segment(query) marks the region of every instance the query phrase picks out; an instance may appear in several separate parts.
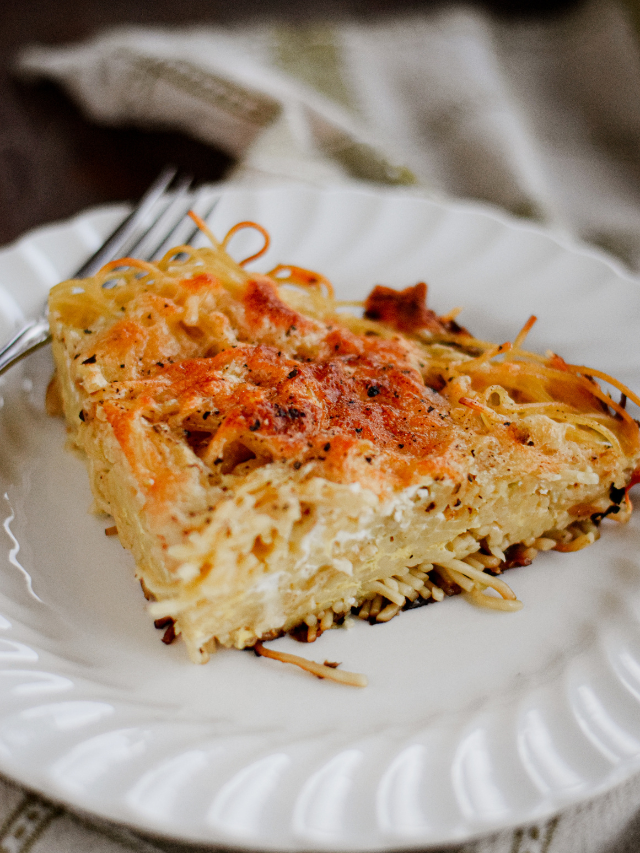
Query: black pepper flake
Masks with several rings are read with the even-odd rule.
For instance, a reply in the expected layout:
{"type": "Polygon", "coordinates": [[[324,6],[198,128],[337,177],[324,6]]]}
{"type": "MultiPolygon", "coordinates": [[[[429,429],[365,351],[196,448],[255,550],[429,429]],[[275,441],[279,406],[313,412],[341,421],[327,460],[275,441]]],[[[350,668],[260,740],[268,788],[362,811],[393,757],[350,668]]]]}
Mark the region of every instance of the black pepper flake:
{"type": "Polygon", "coordinates": [[[205,411],[202,416],[203,420],[206,420],[211,414],[211,412],[209,411],[205,411]]]}
{"type": "Polygon", "coordinates": [[[84,422],[85,420],[85,415],[83,410],[82,409],[79,413],[79,419],[84,422]]]}
{"type": "Polygon", "coordinates": [[[81,362],[83,365],[88,364],[92,364],[96,363],[96,356],[95,354],[90,357],[86,359],[81,362]]]}
{"type": "Polygon", "coordinates": [[[330,450],[331,446],[332,445],[328,442],[324,445],[323,449],[326,453],[327,452],[330,450]]]}
{"type": "Polygon", "coordinates": [[[380,388],[377,386],[373,386],[373,385],[368,388],[367,392],[367,396],[371,398],[377,396],[380,392],[380,388]]]}
{"type": "Polygon", "coordinates": [[[372,457],[368,456],[364,458],[366,459],[366,460],[370,465],[372,462],[372,457]]]}
{"type": "Polygon", "coordinates": [[[286,409],[276,403],[275,409],[275,413],[278,417],[294,419],[297,419],[306,417],[306,413],[299,409],[295,407],[291,406],[286,409]]]}
{"type": "Polygon", "coordinates": [[[214,460],[214,464],[217,465],[221,464],[223,462],[223,458],[221,457],[219,457],[214,460]]]}
{"type": "Polygon", "coordinates": [[[123,369],[125,368],[125,364],[120,364],[120,368],[123,369]]]}
{"type": "Polygon", "coordinates": [[[301,468],[302,464],[300,461],[295,461],[293,464],[293,466],[295,470],[299,470],[301,468]]]}
{"type": "Polygon", "coordinates": [[[249,428],[252,432],[256,431],[260,428],[261,424],[260,420],[256,419],[253,424],[251,424],[249,428]]]}
{"type": "Polygon", "coordinates": [[[400,443],[398,444],[398,448],[402,449],[404,448],[404,444],[400,443]]]}
{"type": "Polygon", "coordinates": [[[291,379],[298,375],[300,371],[296,368],[293,368],[288,374],[288,378],[291,379]]]}
{"type": "Polygon", "coordinates": [[[364,428],[355,428],[355,432],[359,434],[362,433],[363,429],[364,428]]]}
{"type": "Polygon", "coordinates": [[[434,411],[434,407],[433,406],[429,406],[427,410],[428,413],[430,413],[434,411]]]}
{"type": "Polygon", "coordinates": [[[92,330],[88,329],[85,329],[82,331],[86,334],[92,334],[92,330]]]}

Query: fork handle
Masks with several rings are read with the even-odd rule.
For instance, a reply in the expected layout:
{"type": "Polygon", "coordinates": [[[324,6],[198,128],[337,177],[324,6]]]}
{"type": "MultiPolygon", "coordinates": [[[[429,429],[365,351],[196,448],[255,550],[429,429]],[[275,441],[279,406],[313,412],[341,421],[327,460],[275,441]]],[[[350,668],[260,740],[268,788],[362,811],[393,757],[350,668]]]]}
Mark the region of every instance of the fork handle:
{"type": "Polygon", "coordinates": [[[17,361],[50,341],[51,337],[47,318],[43,317],[28,323],[5,345],[0,350],[0,374],[17,361]]]}

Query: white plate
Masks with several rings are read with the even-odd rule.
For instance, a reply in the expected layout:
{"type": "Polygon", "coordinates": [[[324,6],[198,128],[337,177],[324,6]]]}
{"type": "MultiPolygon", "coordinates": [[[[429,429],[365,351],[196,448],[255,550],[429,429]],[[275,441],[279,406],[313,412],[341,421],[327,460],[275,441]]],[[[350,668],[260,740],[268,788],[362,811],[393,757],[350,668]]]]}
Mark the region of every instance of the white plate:
{"type": "MultiPolygon", "coordinates": [[[[514,570],[508,580],[526,606],[516,615],[478,610],[459,598],[408,612],[386,625],[328,632],[315,646],[299,646],[287,637],[276,644],[319,660],[341,660],[345,668],[367,673],[371,685],[363,691],[320,681],[291,667],[236,651],[219,653],[203,668],[189,663],[179,642],[166,648],[149,620],[128,552],[104,534],[105,520],[89,515],[90,495],[83,464],[64,448],[64,426],[43,413],[42,398],[52,365],[44,350],[5,376],[0,421],[0,496],[5,520],[0,555],[0,772],[73,807],[163,835],[230,846],[282,850],[381,850],[449,843],[541,817],[608,788],[640,769],[640,530],[637,519],[624,528],[607,521],[600,542],[578,554],[542,554],[532,567],[514,570]]],[[[240,219],[255,219],[269,228],[274,242],[262,269],[281,261],[313,267],[331,277],[341,295],[360,298],[377,282],[402,287],[426,278],[432,306],[442,313],[463,304],[462,322],[480,336],[500,341],[512,338],[532,312],[540,318],[527,344],[612,372],[636,388],[640,383],[640,288],[599,254],[561,244],[543,233],[476,206],[439,204],[398,194],[290,189],[226,192],[212,225],[219,234],[240,219]]],[[[35,311],[48,286],[69,273],[123,213],[112,207],[34,233],[0,253],[0,322],[6,331],[19,313],[35,311]]]]}

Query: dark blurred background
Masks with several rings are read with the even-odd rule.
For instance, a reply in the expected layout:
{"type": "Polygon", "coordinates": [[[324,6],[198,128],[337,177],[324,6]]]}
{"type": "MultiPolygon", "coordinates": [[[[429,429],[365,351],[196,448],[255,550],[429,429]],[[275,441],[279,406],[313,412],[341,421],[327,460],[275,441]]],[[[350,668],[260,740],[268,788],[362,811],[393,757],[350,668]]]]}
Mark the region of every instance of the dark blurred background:
{"type": "MultiPolygon", "coordinates": [[[[297,23],[349,20],[368,21],[445,6],[444,0],[317,0],[298,2],[283,0],[163,0],[141,2],[134,0],[1,0],[0,7],[0,246],[11,241],[28,229],[42,223],[65,218],[89,206],[114,201],[137,198],[165,163],[170,162],[194,174],[199,181],[222,179],[233,163],[226,154],[175,132],[144,132],[133,128],[103,128],[86,121],[71,101],[54,84],[21,84],[9,73],[18,48],[31,43],[57,44],[84,39],[105,28],[118,24],[181,25],[205,22],[216,26],[263,21],[297,23]]],[[[473,0],[469,4],[506,18],[549,18],[579,4],[577,0],[473,0]]]]}

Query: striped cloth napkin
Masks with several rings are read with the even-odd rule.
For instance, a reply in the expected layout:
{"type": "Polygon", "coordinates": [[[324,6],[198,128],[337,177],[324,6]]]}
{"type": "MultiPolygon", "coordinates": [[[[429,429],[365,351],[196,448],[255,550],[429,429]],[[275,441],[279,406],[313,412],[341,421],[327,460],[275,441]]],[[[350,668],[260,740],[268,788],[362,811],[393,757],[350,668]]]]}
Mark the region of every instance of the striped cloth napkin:
{"type": "Polygon", "coordinates": [[[480,199],[574,235],[614,253],[634,269],[640,269],[640,3],[629,9],[611,2],[592,0],[560,18],[532,23],[504,21],[460,5],[422,16],[388,19],[370,24],[316,25],[305,29],[275,26],[218,30],[201,26],[178,30],[127,27],[106,33],[89,42],[60,48],[32,46],[21,53],[17,67],[22,76],[45,76],[60,82],[94,120],[104,123],[179,128],[234,155],[239,160],[235,177],[250,182],[295,179],[325,184],[351,179],[414,188],[418,192],[480,199]]]}
{"type": "MultiPolygon", "coordinates": [[[[88,42],[60,48],[31,46],[19,55],[16,69],[22,76],[55,79],[96,122],[180,129],[236,156],[235,182],[257,185],[293,179],[323,186],[354,181],[397,186],[432,197],[463,196],[483,200],[604,248],[636,271],[640,268],[640,8],[592,0],[557,18],[534,22],[503,21],[475,9],[457,6],[409,17],[298,28],[270,25],[225,29],[196,27],[174,30],[127,27],[105,33],[88,42]]],[[[602,796],[532,826],[509,830],[454,849],[460,853],[621,853],[640,851],[640,778],[633,779],[602,796]]],[[[80,817],[0,779],[0,853],[123,853],[178,853],[192,848],[142,837],[122,828],[80,817]]]]}

